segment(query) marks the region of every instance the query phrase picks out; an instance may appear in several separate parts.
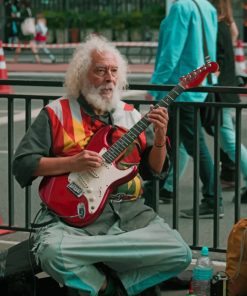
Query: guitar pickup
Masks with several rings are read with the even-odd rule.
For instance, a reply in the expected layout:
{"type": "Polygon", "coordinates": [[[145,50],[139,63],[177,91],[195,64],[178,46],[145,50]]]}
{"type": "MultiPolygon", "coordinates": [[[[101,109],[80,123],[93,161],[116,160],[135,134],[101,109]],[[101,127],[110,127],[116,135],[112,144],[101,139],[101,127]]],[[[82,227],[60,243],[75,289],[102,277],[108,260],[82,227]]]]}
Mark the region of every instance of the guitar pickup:
{"type": "Polygon", "coordinates": [[[99,176],[96,172],[95,170],[90,170],[88,171],[90,175],[91,175],[95,178],[99,178],[99,176]]]}
{"type": "Polygon", "coordinates": [[[79,198],[83,195],[83,191],[76,183],[72,182],[68,184],[67,187],[77,198],[79,198]]]}

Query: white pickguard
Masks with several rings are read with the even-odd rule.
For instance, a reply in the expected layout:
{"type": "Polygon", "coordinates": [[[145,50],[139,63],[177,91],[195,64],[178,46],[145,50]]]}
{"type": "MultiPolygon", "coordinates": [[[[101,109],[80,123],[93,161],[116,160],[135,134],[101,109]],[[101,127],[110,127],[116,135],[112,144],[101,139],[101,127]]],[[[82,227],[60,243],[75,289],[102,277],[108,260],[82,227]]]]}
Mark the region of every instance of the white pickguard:
{"type": "MultiPolygon", "coordinates": [[[[128,175],[133,171],[133,167],[124,170],[120,170],[116,168],[114,164],[110,163],[110,164],[104,161],[101,167],[94,169],[90,171],[85,171],[77,173],[70,173],[68,177],[68,182],[75,184],[81,190],[81,194],[78,194],[77,198],[80,198],[80,195],[84,195],[88,201],[89,207],[89,213],[94,214],[100,205],[105,193],[111,185],[116,181],[128,175]]],[[[102,155],[106,150],[104,147],[99,154],[102,155]]]]}

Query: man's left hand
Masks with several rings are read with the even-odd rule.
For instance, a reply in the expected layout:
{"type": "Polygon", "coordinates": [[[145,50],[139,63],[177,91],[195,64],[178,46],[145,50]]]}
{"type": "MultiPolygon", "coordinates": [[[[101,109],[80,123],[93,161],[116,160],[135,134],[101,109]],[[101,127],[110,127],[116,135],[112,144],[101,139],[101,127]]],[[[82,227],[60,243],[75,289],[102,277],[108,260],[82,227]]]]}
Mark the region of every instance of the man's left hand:
{"type": "Polygon", "coordinates": [[[153,123],[155,135],[155,142],[162,143],[163,143],[166,136],[168,121],[169,121],[169,117],[168,113],[167,108],[163,107],[154,108],[152,105],[148,114],[148,118],[151,123],[153,123]]]}

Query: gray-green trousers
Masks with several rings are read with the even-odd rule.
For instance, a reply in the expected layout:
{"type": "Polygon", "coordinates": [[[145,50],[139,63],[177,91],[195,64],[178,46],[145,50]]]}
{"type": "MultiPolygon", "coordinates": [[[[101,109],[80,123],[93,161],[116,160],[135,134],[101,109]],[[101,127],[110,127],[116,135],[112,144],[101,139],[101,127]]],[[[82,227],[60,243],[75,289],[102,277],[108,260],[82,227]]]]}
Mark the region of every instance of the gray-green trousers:
{"type": "Polygon", "coordinates": [[[159,283],[183,271],[191,263],[191,253],[190,249],[176,230],[172,230],[158,215],[149,225],[143,228],[127,232],[123,232],[116,223],[111,227],[106,235],[101,235],[91,236],[82,228],[80,229],[68,226],[60,221],[49,225],[43,228],[37,235],[34,250],[36,257],[40,262],[43,270],[60,283],[79,290],[80,291],[89,291],[91,296],[96,296],[106,278],[104,274],[92,264],[102,262],[115,271],[127,291],[128,295],[134,295],[149,287],[159,283]]]}

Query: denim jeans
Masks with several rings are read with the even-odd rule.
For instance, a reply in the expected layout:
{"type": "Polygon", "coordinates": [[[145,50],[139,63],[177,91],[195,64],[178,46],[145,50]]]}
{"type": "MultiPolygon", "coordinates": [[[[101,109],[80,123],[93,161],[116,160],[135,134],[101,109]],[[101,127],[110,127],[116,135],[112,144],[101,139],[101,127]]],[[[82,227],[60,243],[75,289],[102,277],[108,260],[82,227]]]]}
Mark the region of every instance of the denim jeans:
{"type": "MultiPolygon", "coordinates": [[[[189,156],[183,144],[181,143],[180,142],[179,149],[179,178],[181,178],[185,172],[189,160],[189,156]]],[[[168,175],[166,179],[163,187],[168,191],[173,192],[173,166],[171,165],[169,170],[168,175]]]]}
{"type": "MultiPolygon", "coordinates": [[[[221,146],[223,150],[229,157],[233,162],[235,162],[235,158],[236,150],[235,146],[236,142],[236,134],[234,125],[232,117],[232,112],[233,112],[232,108],[223,108],[222,125],[220,129],[220,134],[221,146]]],[[[246,147],[242,144],[241,145],[241,158],[240,165],[243,176],[244,182],[245,182],[245,186],[247,186],[247,151],[246,147]]]]}
{"type": "MultiPolygon", "coordinates": [[[[193,157],[193,145],[195,128],[194,127],[194,110],[193,106],[180,106],[180,127],[179,125],[180,132],[180,157],[179,176],[181,176],[185,170],[186,166],[188,162],[188,156],[186,156],[186,153],[192,157],[193,157]]],[[[202,184],[202,192],[205,199],[214,198],[214,168],[213,161],[205,141],[204,133],[200,121],[198,126],[199,132],[199,174],[202,184]]],[[[173,184],[172,180],[173,176],[173,169],[171,168],[167,179],[163,187],[172,192],[173,184]]],[[[173,133],[172,135],[173,127],[172,128],[173,120],[173,114],[171,111],[170,116],[170,121],[168,133],[173,144],[173,133]]]]}

